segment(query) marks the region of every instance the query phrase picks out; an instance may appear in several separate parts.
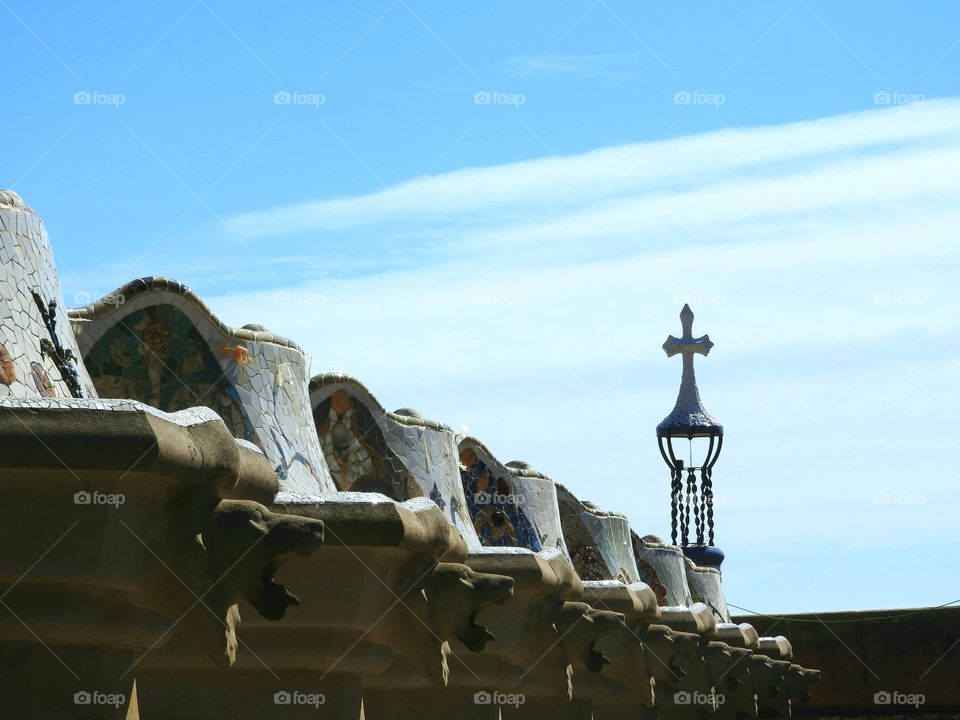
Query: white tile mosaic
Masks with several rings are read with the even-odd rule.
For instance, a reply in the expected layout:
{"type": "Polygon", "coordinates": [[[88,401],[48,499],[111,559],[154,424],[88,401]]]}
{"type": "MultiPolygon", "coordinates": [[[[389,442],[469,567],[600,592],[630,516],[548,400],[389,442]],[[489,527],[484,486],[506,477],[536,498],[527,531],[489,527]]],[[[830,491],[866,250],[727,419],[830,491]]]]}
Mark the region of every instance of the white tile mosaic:
{"type": "Polygon", "coordinates": [[[342,490],[379,490],[398,500],[416,497],[430,498],[460,531],[471,550],[479,548],[481,544],[468,515],[460,475],[456,437],[452,430],[443,424],[411,416],[388,412],[361,382],[347,375],[332,373],[313,377],[310,398],[322,446],[335,481],[342,490]]]}
{"type": "MultiPolygon", "coordinates": [[[[64,349],[79,358],[79,349],[71,331],[45,228],[42,223],[14,192],[0,190],[0,253],[4,260],[0,266],[0,397],[34,398],[39,397],[72,397],[71,391],[50,355],[41,351],[41,344],[54,341],[31,293],[36,292],[45,304],[51,301],[56,302],[54,333],[64,349]]],[[[92,382],[81,363],[72,363],[85,397],[97,397],[92,382]]]]}
{"type": "Polygon", "coordinates": [[[112,294],[124,301],[100,303],[71,311],[80,349],[102,394],[131,394],[161,407],[208,404],[217,409],[237,437],[257,445],[274,465],[283,490],[309,493],[335,491],[313,424],[307,392],[306,362],[303,352],[292,343],[265,332],[259,333],[225,327],[184,285],[165,278],[148,278],[130,283],[112,294]],[[205,372],[205,362],[214,366],[211,372],[205,372]],[[183,349],[180,357],[171,348],[183,349]]]}

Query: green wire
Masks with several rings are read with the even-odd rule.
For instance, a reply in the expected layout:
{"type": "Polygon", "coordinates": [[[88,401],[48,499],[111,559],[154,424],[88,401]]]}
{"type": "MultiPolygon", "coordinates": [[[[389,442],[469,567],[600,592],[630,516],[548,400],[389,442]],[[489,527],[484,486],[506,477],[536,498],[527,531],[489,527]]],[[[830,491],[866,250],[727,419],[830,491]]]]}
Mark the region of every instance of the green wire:
{"type": "Polygon", "coordinates": [[[960,598],[937,606],[911,611],[904,611],[895,615],[865,617],[833,620],[811,619],[761,613],[727,602],[729,606],[756,616],[789,622],[801,622],[827,624],[841,624],[882,620],[893,620],[905,617],[920,615],[960,603],[960,598]]]}

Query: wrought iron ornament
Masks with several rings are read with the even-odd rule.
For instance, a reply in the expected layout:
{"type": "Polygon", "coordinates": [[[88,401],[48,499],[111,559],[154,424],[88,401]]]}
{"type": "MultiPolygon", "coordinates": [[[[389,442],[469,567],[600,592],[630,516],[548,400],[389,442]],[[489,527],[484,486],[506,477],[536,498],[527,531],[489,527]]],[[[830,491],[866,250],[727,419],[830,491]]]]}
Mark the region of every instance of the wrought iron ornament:
{"type": "Polygon", "coordinates": [[[56,333],[56,312],[57,304],[53,299],[45,304],[39,293],[34,290],[32,294],[51,339],[41,338],[40,343],[40,351],[53,361],[74,398],[82,398],[83,394],[79,376],[75,366],[77,360],[72,351],[63,347],[56,333]]]}
{"type": "Polygon", "coordinates": [[[689,546],[691,534],[690,522],[692,509],[694,542],[698,546],[713,545],[714,531],[712,468],[718,457],[722,446],[723,428],[703,405],[696,382],[693,359],[694,354],[708,355],[713,345],[708,335],[694,337],[692,331],[694,315],[688,304],[683,306],[680,316],[683,332],[681,338],[670,335],[662,347],[667,356],[682,355],[683,365],[681,384],[674,410],[656,427],[661,454],[671,471],[671,525],[673,543],[677,544],[677,525],[679,520],[681,546],[689,546]],[[703,462],[698,466],[692,463],[688,466],[677,457],[673,445],[674,439],[686,439],[691,442],[693,438],[709,438],[709,446],[703,462]],[[684,468],[687,472],[685,483],[683,477],[684,468]]]}

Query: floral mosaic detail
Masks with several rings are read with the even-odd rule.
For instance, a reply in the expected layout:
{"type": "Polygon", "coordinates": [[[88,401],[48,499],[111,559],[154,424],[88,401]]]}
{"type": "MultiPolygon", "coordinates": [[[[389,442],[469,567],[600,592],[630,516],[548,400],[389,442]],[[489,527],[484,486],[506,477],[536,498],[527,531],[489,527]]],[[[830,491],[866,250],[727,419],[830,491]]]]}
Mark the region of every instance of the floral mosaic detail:
{"type": "Polygon", "coordinates": [[[638,570],[639,578],[653,589],[661,606],[688,605],[693,602],[687,578],[687,570],[688,562],[679,549],[673,546],[665,545],[660,539],[653,536],[642,538],[635,532],[631,531],[631,542],[638,570]]]}
{"type": "Polygon", "coordinates": [[[57,397],[56,389],[51,379],[46,371],[39,362],[32,362],[31,364],[33,381],[39,393],[42,397],[48,398],[57,397]]]}
{"type": "Polygon", "coordinates": [[[16,379],[16,369],[11,355],[4,344],[0,342],[0,384],[8,386],[12,384],[16,379]]]}
{"type": "Polygon", "coordinates": [[[646,583],[655,593],[659,606],[665,606],[669,605],[668,597],[669,593],[667,586],[663,584],[655,568],[648,562],[644,558],[643,545],[643,541],[635,532],[631,532],[631,540],[637,564],[637,568],[642,582],[646,583]]]}
{"type": "Polygon", "coordinates": [[[559,504],[561,524],[564,536],[573,565],[581,579],[589,581],[617,579],[608,567],[601,554],[595,546],[595,540],[587,527],[572,507],[568,503],[561,500],[559,504]]]}
{"type": "Polygon", "coordinates": [[[236,437],[261,445],[243,409],[241,399],[228,374],[224,372],[207,342],[184,313],[170,305],[154,305],[132,312],[107,331],[93,346],[83,359],[100,397],[135,399],[162,410],[173,412],[196,406],[207,406],[216,411],[236,437]]]}
{"type": "Polygon", "coordinates": [[[383,433],[369,409],[343,389],[338,389],[330,397],[317,405],[314,414],[319,440],[332,476],[340,491],[379,492],[400,502],[422,494],[413,482],[408,480],[408,474],[401,460],[388,446],[383,433]]]}
{"type": "Polygon", "coordinates": [[[488,466],[480,459],[472,449],[467,448],[460,452],[460,474],[469,513],[481,543],[486,546],[524,547],[534,551],[540,551],[542,546],[538,533],[522,509],[509,479],[505,477],[495,477],[488,466]]]}
{"type": "Polygon", "coordinates": [[[669,603],[667,598],[668,594],[668,589],[660,580],[655,568],[647,562],[638,558],[637,563],[638,569],[642,582],[646,583],[654,592],[659,606],[667,606],[669,603]]]}
{"type": "Polygon", "coordinates": [[[596,581],[612,579],[604,561],[599,552],[591,545],[581,545],[570,550],[571,560],[574,567],[581,579],[587,581],[596,581]]]}

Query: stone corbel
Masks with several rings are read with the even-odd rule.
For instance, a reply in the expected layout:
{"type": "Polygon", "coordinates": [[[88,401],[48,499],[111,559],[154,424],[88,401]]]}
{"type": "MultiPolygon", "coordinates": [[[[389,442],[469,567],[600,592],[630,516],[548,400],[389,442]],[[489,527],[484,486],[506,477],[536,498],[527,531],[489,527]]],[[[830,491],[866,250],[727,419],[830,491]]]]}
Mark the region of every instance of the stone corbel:
{"type": "Polygon", "coordinates": [[[688,674],[687,667],[697,656],[699,638],[693,634],[675,632],[666,626],[655,624],[637,630],[644,646],[647,659],[647,665],[656,682],[658,693],[664,688],[675,683],[688,674]]]}
{"type": "Polygon", "coordinates": [[[276,513],[256,501],[212,498],[205,493],[190,493],[165,501],[161,521],[155,533],[147,540],[141,579],[136,591],[135,603],[177,620],[177,626],[188,628],[193,638],[200,641],[215,664],[226,667],[234,665],[238,646],[237,631],[240,621],[239,602],[246,599],[265,619],[280,620],[290,605],[299,605],[299,599],[286,586],[274,581],[273,577],[284,561],[297,555],[308,556],[322,544],[324,527],[321,520],[276,513]]]}
{"type": "Polygon", "coordinates": [[[790,669],[786,676],[786,685],[787,693],[792,702],[797,701],[805,703],[811,699],[810,686],[821,679],[821,672],[818,670],[811,670],[794,663],[790,665],[790,669]]]}
{"type": "Polygon", "coordinates": [[[739,718],[741,714],[751,717],[757,717],[758,709],[756,697],[749,673],[749,661],[753,654],[750,650],[731,647],[725,643],[717,641],[709,641],[704,649],[704,655],[711,684],[715,691],[724,697],[723,711],[727,713],[736,713],[739,718]]]}
{"type": "Polygon", "coordinates": [[[449,675],[450,640],[456,638],[473,652],[481,652],[495,636],[487,627],[478,622],[479,613],[485,608],[495,604],[502,605],[512,596],[514,580],[508,576],[476,572],[464,564],[440,562],[427,577],[419,597],[414,596],[410,606],[432,633],[430,655],[441,658],[443,685],[447,683],[449,675]]]}
{"type": "MultiPolygon", "coordinates": [[[[582,667],[593,673],[598,673],[611,661],[597,646],[599,639],[624,627],[624,616],[620,613],[595,609],[586,603],[578,602],[564,602],[555,626],[560,636],[560,645],[563,658],[568,667],[575,669],[582,667]]],[[[571,685],[568,689],[571,698],[573,694],[571,685]]],[[[568,669],[568,679],[572,675],[568,669]]]]}
{"type": "Polygon", "coordinates": [[[791,666],[790,662],[773,660],[764,656],[755,655],[750,660],[750,672],[757,698],[759,711],[763,714],[774,714],[781,717],[787,718],[791,717],[790,701],[787,691],[787,675],[791,666]]]}

